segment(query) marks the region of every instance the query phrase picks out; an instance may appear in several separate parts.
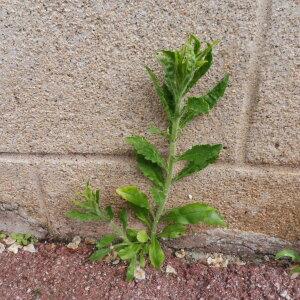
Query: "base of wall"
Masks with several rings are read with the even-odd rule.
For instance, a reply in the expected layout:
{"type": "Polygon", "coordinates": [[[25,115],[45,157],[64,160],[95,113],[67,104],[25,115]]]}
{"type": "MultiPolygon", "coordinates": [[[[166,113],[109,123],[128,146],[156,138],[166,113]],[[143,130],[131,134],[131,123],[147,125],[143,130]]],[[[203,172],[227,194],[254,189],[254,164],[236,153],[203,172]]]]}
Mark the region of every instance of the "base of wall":
{"type": "Polygon", "coordinates": [[[185,248],[189,249],[192,248],[199,251],[214,253],[221,253],[241,256],[242,257],[252,257],[262,255],[273,255],[280,250],[284,248],[292,248],[300,251],[300,240],[293,242],[286,241],[278,238],[268,236],[260,233],[239,231],[240,230],[224,229],[210,229],[193,235],[189,235],[179,239],[170,240],[166,240],[165,243],[169,247],[177,249],[185,248]]]}
{"type": "Polygon", "coordinates": [[[1,211],[0,209],[0,231],[4,231],[10,233],[14,232],[25,233],[30,233],[39,238],[45,238],[47,235],[47,230],[45,230],[40,224],[32,223],[34,222],[29,222],[23,218],[14,211],[1,211]]]}

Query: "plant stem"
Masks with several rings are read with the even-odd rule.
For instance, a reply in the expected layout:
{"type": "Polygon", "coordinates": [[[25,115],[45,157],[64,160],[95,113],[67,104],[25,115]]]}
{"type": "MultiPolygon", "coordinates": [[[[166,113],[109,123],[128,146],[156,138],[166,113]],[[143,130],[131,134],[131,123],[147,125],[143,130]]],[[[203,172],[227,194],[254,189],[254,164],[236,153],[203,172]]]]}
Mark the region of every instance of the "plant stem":
{"type": "Polygon", "coordinates": [[[119,237],[123,239],[126,243],[131,244],[131,243],[127,237],[126,234],[123,229],[121,229],[118,225],[113,222],[115,221],[110,221],[110,223],[109,224],[112,229],[119,237]]]}
{"type": "Polygon", "coordinates": [[[158,209],[155,215],[152,227],[151,234],[151,239],[154,239],[156,235],[157,231],[157,226],[161,217],[164,212],[165,206],[168,199],[171,188],[173,176],[173,171],[175,162],[176,150],[176,142],[178,133],[180,118],[179,116],[174,119],[172,126],[169,148],[169,152],[167,162],[166,174],[166,178],[164,188],[164,199],[158,209]]]}

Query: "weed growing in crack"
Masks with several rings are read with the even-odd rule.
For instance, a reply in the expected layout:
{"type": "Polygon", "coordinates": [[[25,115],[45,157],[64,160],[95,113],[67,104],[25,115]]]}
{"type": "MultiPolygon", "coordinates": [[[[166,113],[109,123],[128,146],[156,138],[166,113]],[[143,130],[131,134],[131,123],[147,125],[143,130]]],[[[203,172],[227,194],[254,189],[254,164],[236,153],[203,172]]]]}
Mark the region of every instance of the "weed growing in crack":
{"type": "Polygon", "coordinates": [[[214,226],[225,226],[225,221],[215,208],[205,203],[199,202],[192,203],[171,209],[166,208],[173,185],[183,178],[200,171],[217,160],[222,148],[222,144],[212,144],[196,145],[183,153],[177,153],[177,143],[185,127],[189,125],[193,119],[201,115],[208,114],[223,95],[228,84],[228,75],[224,76],[208,93],[200,96],[187,96],[187,94],[200,78],[204,76],[212,65],[214,42],[203,47],[199,39],[192,34],[186,43],[178,50],[165,50],[160,52],[157,57],[164,70],[164,78],[162,83],[150,68],[146,67],[148,74],[154,85],[167,117],[168,128],[151,127],[149,132],[163,136],[168,144],[168,153],[166,157],[152,144],[142,136],[133,135],[126,139],[136,153],[138,168],[154,185],[150,190],[152,202],[147,195],[136,186],[132,185],[119,187],[116,191],[119,196],[128,202],[129,207],[137,219],[146,226],[141,230],[128,227],[128,213],[126,208],[121,209],[117,217],[111,205],[104,208],[100,205],[100,190],[94,190],[90,184],[86,185],[85,189],[81,194],[81,199],[74,201],[76,209],[68,212],[68,217],[83,221],[105,221],[111,226],[112,234],[103,236],[97,243],[95,252],[89,257],[93,261],[98,261],[114,251],[121,259],[129,262],[127,273],[127,279],[132,280],[137,266],[144,267],[148,258],[154,268],[161,268],[165,259],[165,255],[160,243],[160,238],[177,238],[185,234],[188,225],[202,223],[214,226]],[[174,172],[176,164],[183,161],[187,164],[177,173],[174,172]],[[118,216],[121,226],[116,220],[118,216]]]}
{"type": "Polygon", "coordinates": [[[300,260],[300,254],[298,251],[291,249],[283,249],[277,253],[275,258],[278,260],[278,259],[289,258],[292,262],[296,264],[292,267],[291,268],[291,273],[294,274],[300,274],[300,264],[299,266],[300,260]]]}

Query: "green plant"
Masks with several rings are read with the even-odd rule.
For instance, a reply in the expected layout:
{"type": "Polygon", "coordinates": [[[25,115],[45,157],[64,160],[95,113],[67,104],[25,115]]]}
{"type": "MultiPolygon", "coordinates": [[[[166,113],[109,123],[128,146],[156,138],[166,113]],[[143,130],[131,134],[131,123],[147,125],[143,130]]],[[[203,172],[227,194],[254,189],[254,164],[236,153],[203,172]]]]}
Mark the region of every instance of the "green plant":
{"type": "Polygon", "coordinates": [[[99,190],[94,191],[89,183],[81,195],[82,201],[75,200],[76,210],[68,211],[68,217],[84,221],[107,221],[113,230],[113,234],[104,236],[98,242],[91,260],[99,260],[114,250],[121,259],[129,261],[127,279],[132,279],[137,264],[143,267],[148,256],[152,265],[157,268],[161,267],[165,258],[164,252],[159,242],[159,238],[176,238],[185,234],[188,225],[200,223],[216,226],[224,226],[225,222],[216,209],[205,203],[198,202],[167,210],[166,206],[173,184],[185,177],[201,170],[216,161],[222,148],[220,144],[208,145],[196,145],[183,153],[177,154],[177,142],[186,126],[196,117],[209,113],[223,95],[228,83],[228,74],[213,88],[206,94],[201,96],[187,96],[188,92],[209,69],[212,64],[212,53],[215,42],[204,47],[196,37],[192,35],[185,44],[177,51],[166,50],[159,53],[158,59],[164,70],[163,84],[150,68],[146,67],[149,76],[152,81],[167,116],[168,126],[166,130],[156,127],[151,127],[149,132],[163,136],[168,144],[168,153],[166,157],[152,144],[142,136],[133,135],[126,139],[136,153],[138,169],[154,184],[150,191],[153,201],[149,199],[147,195],[136,186],[132,185],[119,187],[116,191],[119,196],[127,201],[134,214],[146,227],[141,230],[133,229],[128,227],[128,216],[125,207],[119,212],[120,226],[116,223],[112,207],[101,208],[99,190]],[[175,175],[175,164],[184,162],[187,164],[175,175]]]}
{"type": "MultiPolygon", "coordinates": [[[[300,254],[298,251],[291,249],[283,249],[276,254],[275,258],[278,260],[278,259],[289,258],[295,263],[300,263],[300,254]]],[[[291,272],[294,273],[300,274],[300,265],[296,265],[291,268],[291,272]]]]}
{"type": "Polygon", "coordinates": [[[6,238],[6,234],[2,231],[0,231],[0,241],[6,238]]]}
{"type": "Polygon", "coordinates": [[[22,246],[26,246],[30,244],[34,244],[37,243],[38,239],[31,234],[25,233],[12,233],[11,232],[10,237],[15,240],[17,244],[22,246]]]}

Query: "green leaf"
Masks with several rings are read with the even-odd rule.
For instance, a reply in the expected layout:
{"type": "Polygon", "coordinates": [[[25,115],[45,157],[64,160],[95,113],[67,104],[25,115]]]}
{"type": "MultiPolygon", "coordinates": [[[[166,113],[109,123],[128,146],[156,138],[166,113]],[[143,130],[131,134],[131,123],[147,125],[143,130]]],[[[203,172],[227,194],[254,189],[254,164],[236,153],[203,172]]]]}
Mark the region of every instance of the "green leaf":
{"type": "Polygon", "coordinates": [[[197,145],[188,150],[183,154],[176,159],[179,160],[184,160],[188,161],[188,164],[176,175],[174,179],[175,181],[199,171],[203,169],[217,160],[220,152],[222,148],[222,144],[208,145],[197,145]]]}
{"type": "Polygon", "coordinates": [[[159,237],[166,238],[177,238],[185,234],[186,230],[186,226],[182,224],[170,224],[165,227],[159,235],[159,237]]]}
{"type": "Polygon", "coordinates": [[[137,159],[139,168],[145,177],[149,178],[155,185],[162,187],[164,186],[164,179],[163,172],[162,168],[155,163],[153,163],[150,161],[145,159],[142,155],[138,155],[137,159]]]}
{"type": "Polygon", "coordinates": [[[183,128],[196,117],[209,112],[210,111],[210,107],[206,100],[202,97],[192,97],[188,98],[186,106],[184,107],[182,116],[180,120],[180,127],[183,128]]]}
{"type": "Polygon", "coordinates": [[[130,262],[127,269],[126,278],[127,281],[132,281],[134,278],[134,274],[136,267],[137,263],[137,259],[136,256],[135,256],[130,259],[130,262]]]}
{"type": "Polygon", "coordinates": [[[135,186],[125,186],[121,187],[116,190],[117,194],[127,201],[139,207],[149,209],[149,205],[148,200],[146,194],[145,194],[139,190],[139,188],[135,186]]]}
{"type": "Polygon", "coordinates": [[[175,208],[166,213],[162,218],[163,221],[168,222],[186,225],[187,224],[192,224],[203,223],[208,225],[221,226],[225,226],[226,224],[223,218],[219,214],[216,209],[204,203],[192,203],[181,207],[175,208]]]}
{"type": "Polygon", "coordinates": [[[120,211],[119,216],[120,220],[122,224],[124,230],[126,230],[126,229],[128,225],[128,216],[127,212],[125,208],[124,208],[120,211]]]}
{"type": "Polygon", "coordinates": [[[137,240],[142,243],[144,243],[148,241],[149,237],[146,231],[144,230],[140,230],[137,234],[137,240]]]}
{"type": "Polygon", "coordinates": [[[155,89],[160,99],[164,109],[167,115],[169,120],[171,120],[173,116],[174,108],[173,98],[171,98],[168,94],[166,90],[166,87],[160,85],[160,84],[159,80],[155,74],[151,69],[146,66],[146,69],[148,73],[149,77],[152,81],[154,83],[155,89]]]}
{"type": "Polygon", "coordinates": [[[196,117],[200,115],[208,113],[216,104],[219,100],[224,94],[228,84],[229,77],[228,73],[214,88],[205,95],[200,97],[193,97],[189,98],[185,107],[184,107],[180,122],[180,127],[183,128],[191,121],[196,117]]]}
{"type": "Polygon", "coordinates": [[[278,259],[284,258],[285,257],[289,258],[294,262],[300,262],[300,253],[295,250],[291,249],[283,249],[277,253],[275,258],[278,259]]]}
{"type": "Polygon", "coordinates": [[[91,261],[97,261],[101,260],[111,252],[112,251],[108,248],[102,248],[100,249],[95,251],[89,258],[91,261]]]}
{"type": "Polygon", "coordinates": [[[161,267],[163,264],[165,259],[165,255],[162,248],[161,247],[159,242],[156,237],[151,242],[150,246],[149,247],[149,257],[152,265],[156,268],[161,268],[161,267]]]}
{"type": "Polygon", "coordinates": [[[0,241],[6,238],[6,234],[4,232],[0,231],[0,241]]]}
{"type": "Polygon", "coordinates": [[[114,217],[114,213],[112,208],[113,207],[109,205],[109,206],[106,207],[105,210],[107,216],[109,220],[112,220],[114,217]]]}
{"type": "Polygon", "coordinates": [[[79,209],[67,212],[66,216],[70,218],[79,220],[84,221],[100,221],[105,219],[105,213],[101,210],[99,206],[100,200],[100,194],[99,190],[95,190],[95,192],[89,183],[87,183],[83,192],[79,194],[80,198],[77,200],[73,201],[74,205],[79,209]]]}
{"type": "Polygon", "coordinates": [[[145,157],[145,159],[157,164],[161,167],[164,168],[165,164],[164,159],[161,154],[154,145],[147,141],[144,137],[138,136],[131,136],[126,138],[126,141],[133,146],[133,147],[137,153],[145,157]]]}
{"type": "Polygon", "coordinates": [[[150,228],[151,226],[152,221],[151,217],[150,212],[148,209],[139,207],[134,205],[130,205],[130,206],[134,213],[137,218],[150,228]]]}
{"type": "Polygon", "coordinates": [[[127,228],[126,233],[127,236],[129,240],[133,242],[137,241],[137,237],[136,239],[138,231],[134,229],[130,228],[127,228]]]}
{"type": "Polygon", "coordinates": [[[165,195],[163,191],[158,188],[154,187],[153,186],[150,190],[151,193],[153,198],[158,206],[160,206],[163,202],[165,198],[165,195]]]}
{"type": "Polygon", "coordinates": [[[118,253],[119,257],[123,260],[127,260],[132,258],[136,256],[136,255],[139,251],[141,247],[141,245],[139,244],[132,244],[119,250],[118,253]]]}
{"type": "Polygon", "coordinates": [[[66,213],[66,216],[72,219],[75,219],[81,221],[99,221],[103,220],[102,216],[97,215],[93,213],[85,212],[80,212],[76,210],[71,210],[66,213]]]}
{"type": "Polygon", "coordinates": [[[104,248],[110,245],[116,238],[116,236],[114,235],[104,235],[96,244],[96,248],[101,249],[99,248],[104,248]]]}
{"type": "Polygon", "coordinates": [[[295,266],[291,268],[291,272],[292,274],[297,273],[295,274],[300,274],[300,266],[295,266]]]}
{"type": "Polygon", "coordinates": [[[145,257],[143,251],[140,252],[139,263],[141,268],[145,268],[146,262],[145,257]]]}
{"type": "Polygon", "coordinates": [[[188,86],[188,89],[190,89],[197,83],[199,79],[205,75],[210,68],[211,67],[213,58],[212,53],[212,46],[211,48],[209,44],[204,55],[202,55],[201,59],[205,61],[206,61],[206,63],[199,66],[197,70],[195,72],[193,78],[190,82],[188,86]]]}

